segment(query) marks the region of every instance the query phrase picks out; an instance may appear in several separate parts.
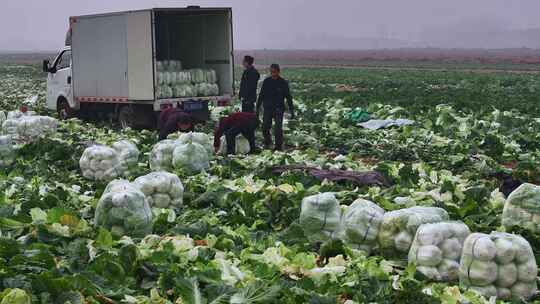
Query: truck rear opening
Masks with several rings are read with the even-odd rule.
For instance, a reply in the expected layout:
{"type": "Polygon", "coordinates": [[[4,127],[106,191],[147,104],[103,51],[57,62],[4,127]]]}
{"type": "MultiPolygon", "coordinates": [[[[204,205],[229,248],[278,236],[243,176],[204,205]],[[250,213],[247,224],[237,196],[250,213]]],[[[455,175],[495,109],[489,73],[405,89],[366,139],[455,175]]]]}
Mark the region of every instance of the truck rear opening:
{"type": "Polygon", "coordinates": [[[233,55],[231,13],[230,9],[211,9],[188,8],[179,10],[163,9],[154,9],[155,45],[155,94],[160,103],[165,103],[179,99],[198,99],[203,100],[223,98],[234,94],[233,55]]]}

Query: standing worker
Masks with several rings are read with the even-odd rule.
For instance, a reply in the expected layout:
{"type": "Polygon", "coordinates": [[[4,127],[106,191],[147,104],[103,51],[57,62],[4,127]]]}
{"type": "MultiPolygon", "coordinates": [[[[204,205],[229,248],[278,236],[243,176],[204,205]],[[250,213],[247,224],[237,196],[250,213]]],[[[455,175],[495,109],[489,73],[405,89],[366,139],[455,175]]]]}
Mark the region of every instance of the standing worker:
{"type": "Polygon", "coordinates": [[[250,147],[250,153],[256,152],[255,135],[255,131],[258,126],[258,119],[254,113],[238,112],[231,114],[227,117],[222,118],[214,134],[214,146],[216,154],[219,150],[222,136],[225,135],[226,138],[227,154],[232,156],[236,151],[236,137],[241,134],[243,136],[248,140],[250,147]]]}
{"type": "Polygon", "coordinates": [[[167,139],[168,135],[174,133],[178,131],[183,132],[193,132],[194,126],[193,117],[189,114],[183,111],[178,109],[168,108],[162,112],[159,118],[158,126],[159,130],[159,141],[167,139]]]}
{"type": "Polygon", "coordinates": [[[291,120],[295,118],[293,103],[288,82],[280,76],[280,66],[277,64],[272,64],[270,68],[271,76],[264,80],[257,103],[257,118],[259,116],[261,104],[264,110],[262,127],[265,149],[269,149],[272,143],[270,131],[272,127],[272,122],[274,122],[274,129],[275,143],[274,150],[279,151],[283,151],[283,117],[285,109],[285,99],[287,99],[288,108],[291,115],[291,120]]]}
{"type": "Polygon", "coordinates": [[[243,58],[243,65],[245,69],[241,79],[239,96],[241,100],[242,104],[242,112],[246,112],[255,113],[255,104],[257,97],[257,87],[260,76],[259,72],[255,69],[254,65],[254,58],[248,55],[243,58]]]}

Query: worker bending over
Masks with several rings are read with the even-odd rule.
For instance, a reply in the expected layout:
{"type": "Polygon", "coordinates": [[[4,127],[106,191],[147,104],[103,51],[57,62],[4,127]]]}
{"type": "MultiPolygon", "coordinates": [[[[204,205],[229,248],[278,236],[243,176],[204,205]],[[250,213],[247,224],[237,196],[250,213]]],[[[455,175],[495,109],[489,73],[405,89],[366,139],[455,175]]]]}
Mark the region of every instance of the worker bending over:
{"type": "Polygon", "coordinates": [[[264,138],[265,149],[269,149],[272,143],[270,131],[272,127],[272,122],[274,122],[275,150],[280,151],[283,149],[283,117],[285,109],[285,98],[287,101],[288,107],[291,115],[291,119],[294,119],[294,111],[292,98],[288,82],[280,76],[280,66],[277,64],[272,64],[270,68],[271,76],[265,79],[262,86],[257,103],[257,117],[259,117],[260,109],[262,104],[264,112],[263,115],[262,131],[264,138]]]}
{"type": "Polygon", "coordinates": [[[257,89],[258,83],[260,76],[259,72],[255,69],[254,65],[254,58],[250,56],[245,56],[243,61],[243,65],[245,69],[241,79],[239,96],[241,100],[242,106],[242,112],[248,112],[255,113],[255,105],[257,97],[257,89]]]}
{"type": "Polygon", "coordinates": [[[168,135],[179,131],[182,132],[193,132],[194,129],[193,118],[191,115],[179,109],[176,109],[171,107],[161,112],[158,123],[159,135],[159,140],[167,139],[168,135]]]}
{"type": "Polygon", "coordinates": [[[256,116],[254,113],[240,112],[233,113],[228,116],[221,119],[218,126],[215,131],[214,138],[214,146],[216,154],[219,150],[222,136],[226,137],[227,155],[233,155],[236,151],[236,137],[241,134],[243,136],[248,140],[250,147],[250,153],[256,152],[255,137],[255,131],[258,126],[258,121],[256,116]]]}

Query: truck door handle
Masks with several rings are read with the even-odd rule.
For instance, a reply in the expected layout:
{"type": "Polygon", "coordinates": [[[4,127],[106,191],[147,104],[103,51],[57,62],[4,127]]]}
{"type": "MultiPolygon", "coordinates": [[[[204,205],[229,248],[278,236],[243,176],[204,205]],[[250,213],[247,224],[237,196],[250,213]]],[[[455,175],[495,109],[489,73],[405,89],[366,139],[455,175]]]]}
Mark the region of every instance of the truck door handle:
{"type": "Polygon", "coordinates": [[[67,84],[71,84],[72,78],[73,77],[69,76],[67,78],[67,84]]]}

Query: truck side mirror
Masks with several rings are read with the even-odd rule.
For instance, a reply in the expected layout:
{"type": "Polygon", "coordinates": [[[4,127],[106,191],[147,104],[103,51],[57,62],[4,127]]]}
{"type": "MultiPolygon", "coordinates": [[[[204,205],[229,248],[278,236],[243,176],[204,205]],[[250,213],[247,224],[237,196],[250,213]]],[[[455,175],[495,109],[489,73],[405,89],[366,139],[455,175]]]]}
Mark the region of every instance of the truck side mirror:
{"type": "Polygon", "coordinates": [[[48,73],[49,71],[49,60],[43,60],[43,64],[42,66],[43,72],[48,73]]]}

